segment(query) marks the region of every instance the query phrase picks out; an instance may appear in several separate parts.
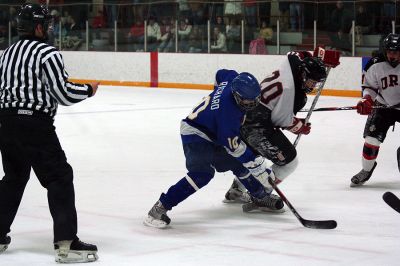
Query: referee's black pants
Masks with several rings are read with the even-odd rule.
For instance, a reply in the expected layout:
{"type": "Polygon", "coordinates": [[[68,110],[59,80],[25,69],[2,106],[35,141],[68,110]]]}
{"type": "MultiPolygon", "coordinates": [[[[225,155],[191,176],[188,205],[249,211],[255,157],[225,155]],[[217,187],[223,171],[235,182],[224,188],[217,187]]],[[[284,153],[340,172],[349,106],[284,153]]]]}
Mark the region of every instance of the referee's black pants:
{"type": "Polygon", "coordinates": [[[32,167],[42,186],[47,189],[47,194],[50,211],[53,218],[54,226],[54,242],[62,240],[71,240],[75,238],[77,233],[77,219],[73,181],[73,171],[71,167],[68,163],[64,152],[60,144],[53,125],[53,120],[49,117],[25,116],[0,116],[0,148],[5,176],[0,182],[0,237],[10,232],[11,225],[15,217],[23,195],[25,187],[29,179],[32,167]]]}

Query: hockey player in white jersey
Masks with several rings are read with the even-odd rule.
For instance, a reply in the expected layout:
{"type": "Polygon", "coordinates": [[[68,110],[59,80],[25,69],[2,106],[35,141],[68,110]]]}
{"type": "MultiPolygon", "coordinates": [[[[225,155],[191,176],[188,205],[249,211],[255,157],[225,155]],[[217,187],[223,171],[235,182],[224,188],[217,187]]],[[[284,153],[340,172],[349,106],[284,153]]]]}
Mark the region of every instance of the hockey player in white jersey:
{"type": "MultiPolygon", "coordinates": [[[[247,113],[246,120],[241,129],[241,136],[248,145],[259,154],[267,158],[273,162],[272,170],[275,175],[275,182],[279,183],[293,172],[296,168],[298,163],[296,150],[294,146],[284,134],[281,129],[287,130],[295,134],[309,134],[311,129],[311,124],[305,123],[304,119],[296,117],[296,113],[305,106],[307,99],[306,94],[311,92],[316,87],[327,78],[326,68],[320,58],[314,57],[311,53],[304,51],[298,52],[291,52],[287,54],[287,58],[278,69],[264,79],[261,83],[261,104],[254,110],[247,113]]],[[[249,197],[245,189],[235,178],[223,201],[227,203],[236,202],[240,203],[247,202],[249,197]]],[[[267,180],[259,180],[267,187],[267,180]]]]}
{"type": "Polygon", "coordinates": [[[363,115],[368,115],[363,135],[365,140],[363,148],[362,159],[362,170],[351,178],[350,186],[355,187],[363,185],[371,176],[377,164],[376,159],[378,155],[380,146],[386,137],[387,132],[391,126],[400,121],[400,34],[390,34],[383,40],[383,54],[373,58],[368,62],[363,71],[362,81],[363,97],[357,104],[357,112],[363,115]]]}

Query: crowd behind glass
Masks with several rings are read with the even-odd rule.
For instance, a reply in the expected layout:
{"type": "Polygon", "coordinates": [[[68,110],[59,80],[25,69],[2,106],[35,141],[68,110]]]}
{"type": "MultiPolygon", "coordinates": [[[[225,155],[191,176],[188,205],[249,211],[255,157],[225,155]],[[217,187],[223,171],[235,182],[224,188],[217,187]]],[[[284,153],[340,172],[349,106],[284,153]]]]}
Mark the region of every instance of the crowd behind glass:
{"type": "MultiPolygon", "coordinates": [[[[383,36],[398,30],[400,1],[282,1],[231,0],[197,1],[184,0],[156,1],[134,0],[106,0],[102,1],[50,0],[49,10],[54,18],[54,30],[49,41],[61,50],[100,51],[127,51],[136,52],[147,51],[193,53],[240,53],[263,54],[283,54],[290,50],[303,49],[312,50],[317,45],[323,45],[328,48],[340,50],[342,54],[350,56],[369,55],[378,48],[383,36]]],[[[4,0],[0,4],[0,49],[3,49],[18,39],[16,28],[16,18],[21,1],[4,0]]]]}

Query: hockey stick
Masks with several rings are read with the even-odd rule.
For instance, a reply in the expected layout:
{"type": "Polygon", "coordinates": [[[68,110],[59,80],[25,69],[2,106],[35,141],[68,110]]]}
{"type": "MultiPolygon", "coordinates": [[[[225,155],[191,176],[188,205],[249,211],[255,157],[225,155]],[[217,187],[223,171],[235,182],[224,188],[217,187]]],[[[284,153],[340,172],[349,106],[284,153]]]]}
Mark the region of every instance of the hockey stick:
{"type": "Polygon", "coordinates": [[[395,210],[400,213],[400,199],[395,195],[391,192],[385,192],[382,197],[385,202],[391,207],[395,210]]]}
{"type": "MultiPolygon", "coordinates": [[[[335,111],[348,110],[352,110],[356,109],[356,106],[347,106],[345,107],[328,107],[316,108],[312,111],[314,112],[319,111],[335,111]]],[[[297,112],[308,112],[311,110],[309,109],[302,109],[297,112]]]]}
{"type": "Polygon", "coordinates": [[[268,179],[268,181],[273,188],[278,194],[288,207],[304,227],[310,228],[313,229],[333,229],[337,227],[337,222],[334,220],[308,220],[303,218],[297,211],[277,186],[270,176],[268,179]]]}
{"type": "Polygon", "coordinates": [[[400,172],[400,147],[398,147],[397,152],[397,156],[398,168],[400,172]]]}
{"type": "MultiPolygon", "coordinates": [[[[357,108],[357,106],[345,106],[343,107],[328,107],[316,108],[312,111],[314,112],[317,111],[333,111],[350,110],[356,110],[357,108]]],[[[391,109],[394,107],[384,106],[374,106],[371,108],[376,109],[391,109]]],[[[299,111],[297,112],[308,112],[311,110],[309,109],[303,109],[299,111]]]]}

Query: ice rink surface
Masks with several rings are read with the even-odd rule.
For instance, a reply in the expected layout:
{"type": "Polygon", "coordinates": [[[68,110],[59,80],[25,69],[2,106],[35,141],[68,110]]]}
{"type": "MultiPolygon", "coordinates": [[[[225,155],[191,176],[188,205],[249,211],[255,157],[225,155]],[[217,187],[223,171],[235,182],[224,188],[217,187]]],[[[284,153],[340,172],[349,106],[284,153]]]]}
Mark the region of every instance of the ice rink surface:
{"type": "MultiPolygon", "coordinates": [[[[141,222],[161,194],[186,174],[179,132],[180,120],[186,116],[208,91],[118,87],[101,86],[96,96],[74,106],[60,108],[55,123],[60,140],[75,174],[75,186],[79,225],[79,237],[86,242],[98,244],[100,260],[93,265],[159,265],[163,266],[275,265],[400,265],[400,215],[383,202],[382,195],[386,190],[400,196],[400,174],[397,168],[396,151],[400,143],[399,129],[389,131],[378,158],[378,165],[370,181],[360,188],[349,188],[350,178],[361,169],[362,134],[366,118],[353,111],[314,112],[311,118],[313,127],[310,135],[302,137],[298,146],[299,168],[279,187],[305,219],[335,219],[339,226],[333,230],[305,229],[287,208],[284,214],[253,213],[245,215],[238,204],[230,205],[221,202],[232,181],[232,173],[217,174],[208,185],[168,213],[172,221],[170,229],[162,230],[146,227],[141,222]]],[[[32,174],[11,232],[12,241],[7,251],[0,256],[0,265],[54,265],[52,241],[52,222],[47,203],[46,192],[32,174]]],[[[317,107],[356,105],[357,98],[320,97],[317,107]]]]}

